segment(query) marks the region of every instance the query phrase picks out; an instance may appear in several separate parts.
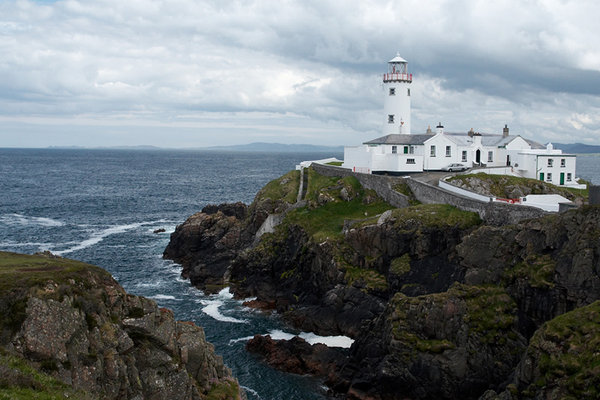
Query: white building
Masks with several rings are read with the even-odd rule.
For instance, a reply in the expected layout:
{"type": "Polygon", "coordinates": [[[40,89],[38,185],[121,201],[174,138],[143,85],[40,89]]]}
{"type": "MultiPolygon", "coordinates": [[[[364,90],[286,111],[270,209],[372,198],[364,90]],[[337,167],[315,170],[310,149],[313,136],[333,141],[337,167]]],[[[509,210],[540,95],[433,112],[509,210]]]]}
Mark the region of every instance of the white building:
{"type": "Polygon", "coordinates": [[[509,128],[505,125],[502,134],[477,133],[472,130],[462,133],[446,133],[440,122],[434,134],[429,128],[425,134],[412,134],[410,122],[410,86],[413,77],[408,72],[407,61],[398,55],[388,62],[388,72],[383,75],[384,101],[384,136],[365,142],[359,146],[345,146],[343,167],[365,173],[384,173],[399,174],[432,170],[440,170],[452,163],[461,163],[468,167],[508,167],[511,174],[519,176],[538,179],[561,186],[577,186],[575,175],[576,159],[575,155],[563,154],[561,150],[554,150],[551,145],[545,146],[517,135],[509,135],[509,128]]]}

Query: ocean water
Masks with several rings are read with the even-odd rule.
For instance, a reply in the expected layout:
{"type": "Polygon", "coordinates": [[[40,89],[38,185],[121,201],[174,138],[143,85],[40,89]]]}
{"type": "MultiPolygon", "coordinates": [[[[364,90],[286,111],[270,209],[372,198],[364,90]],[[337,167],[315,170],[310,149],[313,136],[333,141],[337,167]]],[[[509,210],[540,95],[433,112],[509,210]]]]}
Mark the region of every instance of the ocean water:
{"type": "MultiPolygon", "coordinates": [[[[170,233],[189,216],[208,204],[241,201],[249,204],[258,190],[268,182],[294,168],[299,161],[336,156],[341,159],[342,154],[275,154],[184,151],[136,151],[114,150],[0,149],[0,250],[30,253],[44,250],[101,266],[109,271],[127,291],[154,299],[160,305],[172,309],[177,319],[193,321],[205,329],[206,335],[246,390],[250,399],[325,399],[324,387],[318,379],[275,371],[245,351],[245,342],[255,334],[268,334],[283,338],[298,333],[284,326],[277,315],[270,315],[245,307],[225,290],[217,295],[206,296],[180,277],[181,266],[162,259],[162,253],[168,242],[170,233]],[[164,228],[166,233],[154,234],[154,229],[164,228]]],[[[304,333],[306,339],[315,342],[320,338],[304,333]]]]}
{"type": "MultiPolygon", "coordinates": [[[[189,216],[208,204],[241,201],[249,204],[258,190],[269,181],[294,168],[300,161],[335,156],[342,159],[342,154],[274,154],[183,151],[66,150],[50,149],[0,149],[0,250],[30,253],[44,250],[105,267],[127,291],[154,299],[160,305],[172,309],[177,319],[193,321],[204,328],[208,338],[247,391],[250,400],[308,400],[325,398],[324,388],[318,379],[278,372],[262,363],[244,349],[246,341],[255,334],[270,334],[278,338],[288,338],[292,334],[298,334],[312,342],[325,340],[308,333],[295,332],[285,326],[276,315],[270,315],[244,307],[227,292],[206,296],[180,277],[181,266],[162,259],[162,253],[168,242],[170,233],[189,216]],[[163,227],[167,232],[158,234],[152,232],[163,227]]],[[[583,155],[578,158],[577,176],[600,185],[600,155],[583,155]]],[[[344,338],[329,338],[333,345],[343,342],[344,338]]]]}

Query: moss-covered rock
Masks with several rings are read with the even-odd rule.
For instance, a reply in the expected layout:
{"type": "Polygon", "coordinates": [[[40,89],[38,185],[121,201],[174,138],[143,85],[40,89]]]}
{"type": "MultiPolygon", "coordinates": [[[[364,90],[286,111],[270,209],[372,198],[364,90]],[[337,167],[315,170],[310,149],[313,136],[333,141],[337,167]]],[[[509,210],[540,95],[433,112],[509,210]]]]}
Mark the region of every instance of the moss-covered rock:
{"type": "Polygon", "coordinates": [[[160,308],[151,300],[127,294],[107,272],[95,266],[46,254],[34,256],[0,252],[0,273],[3,289],[0,293],[0,304],[3,308],[0,317],[2,332],[0,344],[0,398],[28,398],[55,399],[68,397],[84,399],[91,398],[115,399],[154,398],[204,399],[215,384],[231,378],[231,374],[206,340],[202,329],[192,324],[175,321],[172,311],[160,308]]]}
{"type": "Polygon", "coordinates": [[[523,197],[532,194],[558,194],[580,205],[586,201],[588,196],[588,190],[559,187],[546,182],[534,179],[503,175],[491,175],[483,173],[458,175],[449,178],[450,182],[458,186],[475,192],[484,195],[505,198],[514,198],[523,197]]]}
{"type": "MultiPolygon", "coordinates": [[[[596,399],[600,397],[600,354],[597,350],[600,346],[600,302],[595,302],[590,305],[582,307],[557,317],[543,325],[532,337],[524,357],[517,369],[517,373],[512,385],[506,390],[502,396],[523,399],[596,399]]],[[[488,398],[498,398],[493,395],[488,398]]]]}

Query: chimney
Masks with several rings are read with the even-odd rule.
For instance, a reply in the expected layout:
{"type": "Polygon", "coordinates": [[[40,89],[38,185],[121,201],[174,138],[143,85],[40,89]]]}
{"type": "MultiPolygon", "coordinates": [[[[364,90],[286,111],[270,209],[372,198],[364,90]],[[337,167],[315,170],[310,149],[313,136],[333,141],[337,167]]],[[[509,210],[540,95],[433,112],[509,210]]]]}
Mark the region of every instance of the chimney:
{"type": "Polygon", "coordinates": [[[509,127],[508,129],[507,124],[505,124],[505,127],[503,129],[503,137],[505,138],[509,136],[509,127]]]}
{"type": "Polygon", "coordinates": [[[444,132],[444,128],[442,124],[440,123],[442,122],[439,122],[437,127],[436,128],[436,134],[442,133],[444,132]]]}
{"type": "Polygon", "coordinates": [[[473,128],[472,128],[468,131],[468,135],[469,137],[473,137],[474,133],[475,133],[473,128]]]}
{"type": "Polygon", "coordinates": [[[434,133],[432,131],[430,126],[429,124],[426,132],[426,134],[430,135],[434,133]]]}

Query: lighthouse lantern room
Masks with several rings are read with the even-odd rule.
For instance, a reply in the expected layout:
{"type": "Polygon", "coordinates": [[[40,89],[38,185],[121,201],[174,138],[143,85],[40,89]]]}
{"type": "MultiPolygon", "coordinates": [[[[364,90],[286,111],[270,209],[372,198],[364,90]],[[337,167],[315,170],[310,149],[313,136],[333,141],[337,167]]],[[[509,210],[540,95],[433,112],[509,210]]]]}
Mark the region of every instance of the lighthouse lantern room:
{"type": "Polygon", "coordinates": [[[384,99],[384,113],[385,117],[383,131],[383,135],[392,134],[411,134],[410,115],[411,108],[410,95],[410,85],[412,81],[412,74],[408,74],[407,61],[398,55],[388,62],[388,72],[383,75],[384,99]]]}

